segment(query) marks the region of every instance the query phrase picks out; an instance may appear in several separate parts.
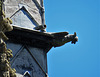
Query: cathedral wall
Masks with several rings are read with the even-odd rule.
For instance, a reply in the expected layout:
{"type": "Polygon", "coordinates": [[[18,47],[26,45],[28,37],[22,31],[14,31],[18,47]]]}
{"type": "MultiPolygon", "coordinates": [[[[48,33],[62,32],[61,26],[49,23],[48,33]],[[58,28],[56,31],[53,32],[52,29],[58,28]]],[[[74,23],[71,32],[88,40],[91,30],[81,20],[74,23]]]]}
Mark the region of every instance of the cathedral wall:
{"type": "Polygon", "coordinates": [[[32,77],[45,77],[45,76],[47,72],[47,55],[46,54],[42,49],[28,46],[24,45],[11,43],[7,43],[7,48],[10,48],[13,52],[13,58],[11,60],[11,64],[12,68],[15,68],[17,72],[18,73],[23,75],[27,70],[30,74],[31,76],[32,77]]]}
{"type": "MultiPolygon", "coordinates": [[[[42,7],[41,2],[41,0],[5,0],[4,4],[5,6],[5,11],[6,17],[11,17],[20,9],[24,6],[30,14],[35,20],[38,24],[37,26],[42,24],[42,15],[41,17],[42,13],[41,8],[42,7]]],[[[21,18],[22,18],[22,17],[21,16],[21,18]]],[[[16,25],[16,24],[15,23],[15,25],[16,25]]]]}

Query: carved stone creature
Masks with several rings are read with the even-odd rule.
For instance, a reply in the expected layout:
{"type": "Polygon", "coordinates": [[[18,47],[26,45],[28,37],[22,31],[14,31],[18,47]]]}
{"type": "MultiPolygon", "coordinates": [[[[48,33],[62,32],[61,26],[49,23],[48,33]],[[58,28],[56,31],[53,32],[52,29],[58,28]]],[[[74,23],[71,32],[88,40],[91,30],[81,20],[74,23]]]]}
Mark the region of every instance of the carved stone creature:
{"type": "Polygon", "coordinates": [[[0,22],[0,31],[5,32],[13,30],[13,27],[9,24],[12,24],[12,21],[8,18],[3,18],[0,22]]]}
{"type": "Polygon", "coordinates": [[[37,26],[33,29],[38,30],[40,30],[42,32],[46,32],[45,28],[46,30],[46,25],[39,25],[41,26],[37,26]]]}
{"type": "Polygon", "coordinates": [[[10,31],[14,28],[9,24],[12,24],[12,20],[9,18],[5,18],[5,14],[3,8],[3,1],[5,0],[1,0],[0,3],[0,31],[5,32],[10,31]]]}
{"type": "Polygon", "coordinates": [[[70,36],[68,32],[60,32],[58,33],[54,33],[50,34],[52,35],[54,39],[53,38],[53,43],[52,43],[54,47],[58,47],[64,45],[66,43],[70,42],[71,40],[72,45],[74,42],[74,44],[78,41],[78,37],[76,36],[76,32],[73,33],[75,34],[70,34],[70,36]]]}
{"type": "Polygon", "coordinates": [[[8,39],[4,33],[8,31],[14,30],[13,29],[13,27],[9,24],[12,24],[12,20],[8,18],[5,18],[5,14],[3,10],[3,1],[4,0],[0,1],[0,41],[3,40],[3,41],[8,40],[8,39]]]}

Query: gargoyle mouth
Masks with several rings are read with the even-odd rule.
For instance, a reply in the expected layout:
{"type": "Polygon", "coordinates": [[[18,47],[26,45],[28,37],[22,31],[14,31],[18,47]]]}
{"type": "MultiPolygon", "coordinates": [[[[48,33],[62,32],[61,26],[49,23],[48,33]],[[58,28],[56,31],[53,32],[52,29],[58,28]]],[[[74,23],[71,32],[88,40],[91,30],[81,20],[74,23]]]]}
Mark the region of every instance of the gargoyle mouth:
{"type": "Polygon", "coordinates": [[[73,44],[74,43],[75,45],[78,40],[78,37],[76,36],[72,41],[71,43],[73,44]]]}

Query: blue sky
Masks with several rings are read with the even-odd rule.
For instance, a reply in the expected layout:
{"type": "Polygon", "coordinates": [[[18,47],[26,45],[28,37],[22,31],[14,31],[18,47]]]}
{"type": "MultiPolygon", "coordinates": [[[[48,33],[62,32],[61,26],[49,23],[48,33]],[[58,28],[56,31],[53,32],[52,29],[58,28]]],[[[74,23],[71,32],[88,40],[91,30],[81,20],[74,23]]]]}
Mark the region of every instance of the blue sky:
{"type": "Polygon", "coordinates": [[[70,43],[68,43],[63,46],[55,48],[52,48],[48,53],[48,73],[49,77],[100,77],[100,66],[99,68],[100,62],[100,48],[99,50],[100,44],[100,36],[99,32],[100,28],[100,19],[99,21],[100,15],[99,11],[100,7],[100,3],[99,0],[44,0],[45,12],[45,17],[47,28],[47,32],[62,32],[67,31],[71,34],[74,34],[72,33],[77,32],[77,36],[79,37],[79,41],[74,45],[70,43]]]}

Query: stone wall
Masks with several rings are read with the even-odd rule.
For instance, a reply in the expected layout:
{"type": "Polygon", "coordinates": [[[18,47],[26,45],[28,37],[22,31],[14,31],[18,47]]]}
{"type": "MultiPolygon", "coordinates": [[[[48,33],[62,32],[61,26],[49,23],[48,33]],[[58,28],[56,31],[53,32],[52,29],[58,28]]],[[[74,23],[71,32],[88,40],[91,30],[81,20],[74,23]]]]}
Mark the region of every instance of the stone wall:
{"type": "Polygon", "coordinates": [[[17,73],[24,75],[25,72],[28,71],[29,71],[29,72],[31,76],[32,77],[45,77],[45,76],[47,72],[47,59],[46,52],[43,51],[43,49],[33,47],[24,45],[11,43],[7,43],[7,47],[11,49],[12,49],[13,53],[13,58],[11,60],[11,64],[12,68],[15,68],[17,73]]]}
{"type": "Polygon", "coordinates": [[[41,25],[43,22],[43,18],[44,20],[43,16],[43,12],[42,11],[44,10],[42,6],[43,6],[42,0],[5,0],[4,4],[5,6],[5,13],[7,17],[11,17],[11,18],[13,21],[13,26],[19,26],[25,28],[32,29],[32,31],[34,27],[37,26],[41,25]],[[27,23],[23,23],[25,21],[26,22],[25,17],[26,16],[28,16],[26,17],[30,19],[29,20],[27,19],[28,22],[30,20],[32,24],[28,23],[28,24],[32,26],[29,28],[28,25],[25,24],[27,23]],[[19,10],[21,10],[22,6],[23,8],[24,6],[25,10],[23,10],[27,12],[25,15],[25,12],[24,13],[20,13],[19,10]],[[20,26],[19,24],[20,22],[20,26]],[[24,24],[25,26],[23,26],[24,24]],[[18,20],[20,21],[17,21],[18,20]]]}

